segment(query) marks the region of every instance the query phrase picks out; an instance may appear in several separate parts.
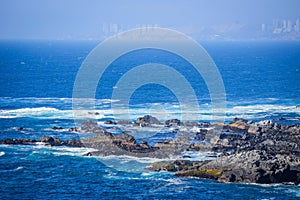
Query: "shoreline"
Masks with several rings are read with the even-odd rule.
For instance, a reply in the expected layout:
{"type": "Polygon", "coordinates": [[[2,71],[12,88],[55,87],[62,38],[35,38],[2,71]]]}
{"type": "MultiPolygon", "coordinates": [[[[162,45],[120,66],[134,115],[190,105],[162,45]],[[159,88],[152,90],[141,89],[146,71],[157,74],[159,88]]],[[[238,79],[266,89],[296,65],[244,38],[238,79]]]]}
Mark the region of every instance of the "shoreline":
{"type": "MultiPolygon", "coordinates": [[[[183,177],[196,177],[214,180],[221,182],[235,182],[271,184],[276,183],[291,183],[296,185],[300,183],[300,124],[291,125],[279,124],[270,120],[266,120],[255,122],[239,118],[236,118],[231,122],[227,124],[221,123],[194,123],[196,122],[183,123],[177,119],[171,119],[162,123],[154,117],[147,115],[146,116],[137,118],[136,122],[132,123],[128,121],[115,122],[110,120],[105,121],[105,126],[100,127],[96,122],[89,121],[85,121],[80,128],[70,128],[69,131],[84,133],[93,133],[93,137],[80,140],[76,139],[64,140],[47,136],[43,136],[40,140],[22,139],[13,139],[11,138],[0,140],[0,144],[17,145],[22,145],[33,144],[41,142],[49,146],[85,147],[95,149],[98,151],[87,152],[84,156],[98,156],[123,155],[142,158],[147,157],[167,160],[165,163],[161,162],[151,164],[145,169],[153,171],[163,171],[176,172],[174,176],[183,177]],[[137,142],[133,133],[123,132],[119,134],[114,134],[109,132],[110,128],[116,126],[129,126],[158,128],[162,126],[176,129],[176,137],[150,145],[146,141],[137,142]],[[207,152],[209,151],[216,153],[209,161],[197,160],[191,161],[191,156],[186,152],[207,152]]],[[[53,130],[60,130],[62,127],[52,127],[53,130]]]]}

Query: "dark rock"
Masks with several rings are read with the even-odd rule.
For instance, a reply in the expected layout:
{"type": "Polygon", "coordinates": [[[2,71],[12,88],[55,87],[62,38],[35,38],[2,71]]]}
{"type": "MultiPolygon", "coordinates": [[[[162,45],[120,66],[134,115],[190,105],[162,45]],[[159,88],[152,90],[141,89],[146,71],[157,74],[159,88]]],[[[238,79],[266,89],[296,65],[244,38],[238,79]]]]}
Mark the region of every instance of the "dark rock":
{"type": "Polygon", "coordinates": [[[84,156],[93,156],[93,153],[91,152],[89,152],[83,155],[84,156]]]}
{"type": "Polygon", "coordinates": [[[141,142],[140,146],[143,148],[147,148],[145,149],[151,148],[148,144],[147,142],[143,141],[144,142],[141,142]]]}
{"type": "Polygon", "coordinates": [[[72,127],[67,130],[70,132],[78,132],[80,131],[76,128],[78,127],[72,127]]]}
{"type": "Polygon", "coordinates": [[[98,122],[94,122],[90,120],[86,120],[88,121],[83,122],[81,128],[82,131],[87,132],[94,133],[107,134],[107,131],[106,130],[99,127],[97,123],[98,122]]]}
{"type": "Polygon", "coordinates": [[[134,123],[142,127],[149,126],[153,124],[159,125],[160,123],[158,119],[154,117],[153,117],[150,115],[144,115],[146,116],[137,118],[136,122],[134,123]]]}
{"type": "Polygon", "coordinates": [[[203,122],[198,125],[202,128],[207,128],[211,126],[212,125],[208,122],[203,122]]]}
{"type": "Polygon", "coordinates": [[[52,129],[55,130],[62,130],[64,128],[60,127],[53,126],[52,129]]]}
{"type": "Polygon", "coordinates": [[[6,138],[7,139],[0,140],[0,144],[15,145],[27,145],[32,144],[38,141],[34,140],[33,140],[25,138],[16,139],[6,138]]]}
{"type": "Polygon", "coordinates": [[[122,133],[122,134],[116,136],[112,139],[115,141],[127,142],[128,143],[137,144],[137,143],[134,137],[126,133],[122,133]]]}
{"type": "Polygon", "coordinates": [[[54,138],[49,136],[45,136],[41,138],[40,141],[52,146],[61,146],[63,145],[62,141],[58,138],[54,138]]]}
{"type": "Polygon", "coordinates": [[[111,120],[106,120],[104,123],[104,124],[115,125],[117,123],[111,120]]]}
{"type": "Polygon", "coordinates": [[[71,140],[67,140],[65,143],[66,146],[75,147],[83,147],[84,146],[82,142],[80,140],[74,139],[69,139],[71,140]]]}
{"type": "Polygon", "coordinates": [[[300,180],[300,170],[295,170],[295,167],[292,170],[291,166],[295,166],[299,166],[300,162],[300,158],[281,156],[283,155],[269,155],[266,151],[262,151],[252,150],[253,151],[244,152],[224,157],[223,156],[211,161],[197,169],[179,172],[177,176],[195,176],[203,178],[208,178],[216,180],[223,182],[240,182],[263,183],[275,183],[290,182],[298,184],[300,180]]]}
{"type": "Polygon", "coordinates": [[[171,120],[167,120],[163,123],[167,126],[178,126],[182,125],[181,121],[177,119],[169,119],[171,120]]]}

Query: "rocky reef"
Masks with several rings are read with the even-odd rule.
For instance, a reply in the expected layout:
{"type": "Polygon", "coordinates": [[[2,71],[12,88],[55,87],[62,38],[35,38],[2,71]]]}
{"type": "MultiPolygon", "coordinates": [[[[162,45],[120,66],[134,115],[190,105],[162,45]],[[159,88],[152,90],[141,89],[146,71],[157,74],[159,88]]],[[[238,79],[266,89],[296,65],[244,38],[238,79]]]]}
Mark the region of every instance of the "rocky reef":
{"type": "MultiPolygon", "coordinates": [[[[300,184],[300,156],[299,152],[300,136],[300,125],[285,125],[276,123],[270,120],[266,120],[258,122],[254,122],[243,119],[235,118],[231,123],[227,124],[216,123],[211,130],[217,127],[224,129],[216,140],[208,145],[202,145],[195,143],[189,148],[199,150],[205,148],[209,148],[217,152],[223,152],[215,159],[210,161],[196,162],[185,162],[181,160],[170,161],[166,163],[154,163],[147,168],[155,171],[165,171],[176,172],[175,176],[183,177],[188,176],[212,179],[222,182],[237,182],[260,183],[283,183],[300,184]],[[225,151],[231,150],[230,154],[225,151]]],[[[204,131],[200,129],[197,135],[201,135],[200,140],[204,140],[211,136],[209,131],[204,131]]]]}
{"type": "MultiPolygon", "coordinates": [[[[114,121],[108,120],[104,122],[104,126],[99,126],[98,123],[91,121],[85,121],[80,128],[70,128],[69,131],[76,132],[81,134],[92,133],[92,136],[81,140],[75,139],[63,140],[49,136],[45,136],[37,140],[25,139],[6,139],[0,140],[0,144],[19,145],[27,145],[42,142],[50,146],[88,147],[96,150],[85,154],[89,156],[127,155],[138,157],[150,157],[168,159],[168,161],[153,163],[146,168],[149,170],[175,172],[175,176],[182,177],[194,177],[205,178],[225,182],[271,183],[285,183],[300,184],[300,124],[282,124],[269,120],[265,120],[256,122],[238,118],[227,124],[223,123],[217,123],[211,124],[207,122],[198,123],[196,122],[182,122],[177,119],[172,119],[162,122],[150,115],[138,118],[135,122],[125,121],[114,121]],[[176,137],[158,141],[151,145],[144,141],[137,141],[131,129],[123,130],[122,127],[135,127],[143,129],[146,127],[154,127],[159,128],[166,127],[176,133],[176,137]],[[211,152],[213,153],[209,160],[191,160],[187,152],[211,152]],[[111,132],[111,128],[122,130],[120,133],[116,134],[111,132]]],[[[54,129],[54,131],[60,131],[64,129],[60,127],[54,129]]]]}

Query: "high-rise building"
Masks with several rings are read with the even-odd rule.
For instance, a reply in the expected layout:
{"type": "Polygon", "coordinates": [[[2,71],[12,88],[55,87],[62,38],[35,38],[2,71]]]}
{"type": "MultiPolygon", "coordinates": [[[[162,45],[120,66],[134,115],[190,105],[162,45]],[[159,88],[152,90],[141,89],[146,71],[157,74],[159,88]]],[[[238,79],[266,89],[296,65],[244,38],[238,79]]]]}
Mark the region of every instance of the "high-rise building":
{"type": "Polygon", "coordinates": [[[294,29],[297,33],[298,32],[300,31],[300,24],[299,19],[297,19],[295,24],[294,29]]]}
{"type": "Polygon", "coordinates": [[[261,24],[261,31],[264,32],[266,31],[266,26],[263,22],[263,24],[261,24]]]}
{"type": "Polygon", "coordinates": [[[286,32],[291,32],[292,30],[292,23],[289,19],[287,22],[286,32]]]}
{"type": "Polygon", "coordinates": [[[282,20],[282,30],[283,32],[287,32],[287,21],[286,20],[282,20]]]}

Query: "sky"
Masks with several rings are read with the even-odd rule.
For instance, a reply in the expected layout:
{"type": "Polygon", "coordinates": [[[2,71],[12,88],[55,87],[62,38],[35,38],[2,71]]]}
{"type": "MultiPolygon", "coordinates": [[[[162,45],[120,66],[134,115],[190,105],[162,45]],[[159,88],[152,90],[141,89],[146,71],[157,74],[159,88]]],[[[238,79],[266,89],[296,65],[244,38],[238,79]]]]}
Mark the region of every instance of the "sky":
{"type": "Polygon", "coordinates": [[[295,19],[300,19],[300,0],[249,0],[245,1],[241,0],[111,0],[107,1],[101,0],[0,0],[0,39],[99,39],[108,34],[136,27],[141,27],[147,25],[171,28],[189,34],[199,35],[203,33],[212,34],[216,35],[228,32],[234,35],[233,32],[240,34],[260,29],[262,23],[272,24],[274,20],[290,20],[294,23],[295,19]]]}

